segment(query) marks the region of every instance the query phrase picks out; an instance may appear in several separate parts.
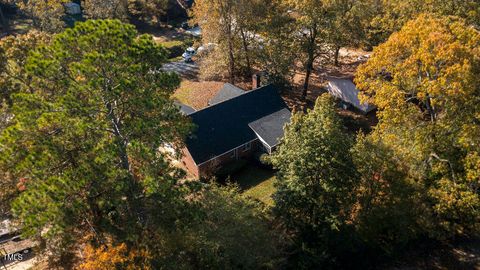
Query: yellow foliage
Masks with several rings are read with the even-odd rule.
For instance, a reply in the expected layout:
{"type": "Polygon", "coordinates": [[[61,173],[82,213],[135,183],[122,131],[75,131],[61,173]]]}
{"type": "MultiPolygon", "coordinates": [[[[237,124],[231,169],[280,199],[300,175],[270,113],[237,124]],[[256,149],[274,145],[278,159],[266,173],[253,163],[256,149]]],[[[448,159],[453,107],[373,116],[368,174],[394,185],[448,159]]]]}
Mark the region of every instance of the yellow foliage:
{"type": "Polygon", "coordinates": [[[406,165],[406,174],[422,185],[426,192],[418,193],[419,197],[423,197],[431,209],[432,215],[429,222],[434,229],[428,229],[429,233],[438,237],[444,237],[449,234],[480,233],[480,197],[477,191],[480,187],[480,160],[478,156],[480,150],[480,32],[461,19],[424,14],[409,22],[398,32],[393,34],[385,43],[377,47],[368,62],[359,67],[356,78],[361,100],[373,103],[378,106],[379,123],[371,136],[376,140],[380,141],[395,153],[395,160],[406,165]]]}
{"type": "Polygon", "coordinates": [[[85,258],[83,263],[79,267],[80,270],[114,270],[118,269],[135,270],[146,270],[153,269],[148,265],[148,260],[152,258],[145,250],[129,249],[126,244],[122,243],[118,245],[113,245],[109,244],[105,246],[96,248],[90,245],[87,245],[84,250],[84,254],[85,258]]]}

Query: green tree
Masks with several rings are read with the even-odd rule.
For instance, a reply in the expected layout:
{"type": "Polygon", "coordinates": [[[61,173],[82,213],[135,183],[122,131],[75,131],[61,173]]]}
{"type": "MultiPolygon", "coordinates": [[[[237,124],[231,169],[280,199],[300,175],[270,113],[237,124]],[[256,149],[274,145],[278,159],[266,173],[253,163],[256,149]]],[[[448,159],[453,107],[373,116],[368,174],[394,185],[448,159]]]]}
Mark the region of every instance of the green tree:
{"type": "Polygon", "coordinates": [[[199,24],[202,29],[202,40],[205,44],[212,43],[217,44],[218,48],[214,49],[217,53],[226,55],[226,57],[222,57],[218,60],[224,60],[227,64],[228,76],[231,83],[235,83],[235,75],[236,69],[234,52],[235,50],[235,35],[234,10],[235,1],[231,0],[226,1],[218,0],[200,0],[195,2],[192,12],[193,16],[193,22],[199,24]]]}
{"type": "Polygon", "coordinates": [[[331,19],[327,1],[317,0],[285,0],[284,3],[289,9],[293,11],[292,15],[295,20],[296,33],[295,36],[297,37],[296,44],[297,45],[292,48],[299,51],[301,57],[299,61],[301,62],[305,71],[305,77],[301,95],[302,99],[306,98],[311,76],[314,71],[314,64],[319,57],[328,53],[328,49],[326,45],[328,44],[328,25],[331,19]]]}
{"type": "Polygon", "coordinates": [[[332,20],[329,24],[329,39],[333,46],[334,56],[334,63],[337,67],[339,64],[339,52],[342,47],[357,47],[364,42],[364,30],[362,22],[365,16],[365,10],[368,9],[364,0],[333,0],[328,3],[330,12],[332,13],[332,20]]]}
{"type": "MultiPolygon", "coordinates": [[[[0,40],[0,133],[12,124],[13,112],[12,114],[13,95],[26,91],[32,91],[29,86],[33,78],[26,74],[25,65],[29,52],[41,45],[48,43],[50,37],[44,33],[35,31],[31,31],[25,34],[14,36],[8,36],[0,40]]],[[[10,202],[22,187],[22,183],[13,177],[9,172],[8,168],[0,166],[0,183],[3,187],[0,196],[0,216],[4,213],[8,213],[10,209],[10,202]]]]}
{"type": "Polygon", "coordinates": [[[199,24],[202,29],[202,40],[204,44],[212,43],[217,44],[214,52],[208,54],[203,57],[202,72],[207,76],[223,74],[227,71],[230,82],[234,82],[237,77],[245,77],[250,78],[257,63],[256,61],[261,41],[261,37],[257,35],[260,32],[268,10],[271,12],[270,8],[273,4],[258,0],[224,1],[213,1],[201,0],[196,1],[192,12],[193,18],[193,22],[199,24]]]}
{"type": "Polygon", "coordinates": [[[85,247],[86,260],[81,264],[80,269],[115,269],[120,266],[124,269],[277,269],[282,265],[280,241],[285,242],[284,235],[272,229],[271,220],[262,205],[244,197],[240,192],[238,188],[230,185],[224,186],[213,183],[195,187],[189,195],[188,205],[196,214],[190,219],[179,216],[175,227],[170,231],[165,231],[161,238],[154,238],[156,245],[162,247],[155,254],[141,246],[131,249],[123,243],[116,243],[108,242],[105,246],[95,247],[90,245],[85,247]]]}
{"type": "Polygon", "coordinates": [[[465,0],[461,1],[455,0],[406,0],[402,1],[386,0],[376,1],[378,0],[368,0],[368,5],[364,12],[369,14],[370,20],[370,24],[365,24],[367,33],[369,36],[371,46],[375,46],[387,40],[391,34],[401,29],[404,24],[410,20],[417,17],[420,13],[430,13],[447,16],[451,15],[460,17],[466,19],[467,23],[478,27],[480,24],[480,3],[476,0],[465,0]]]}
{"type": "Polygon", "coordinates": [[[274,211],[289,231],[293,232],[296,237],[301,255],[306,259],[299,259],[298,264],[307,268],[311,268],[325,262],[332,255],[330,251],[337,245],[336,240],[346,226],[350,216],[350,210],[353,202],[352,197],[352,191],[356,178],[356,174],[349,151],[354,141],[346,133],[335,111],[335,104],[332,98],[327,95],[322,95],[317,101],[314,109],[303,115],[298,113],[293,116],[290,124],[285,127],[285,135],[278,150],[270,159],[278,172],[276,185],[278,189],[273,196],[275,203],[274,211]]]}
{"type": "Polygon", "coordinates": [[[65,28],[65,22],[63,21],[63,17],[65,14],[65,10],[63,5],[69,1],[65,0],[31,0],[19,1],[17,0],[15,1],[19,8],[32,18],[34,27],[40,30],[53,33],[58,32],[65,28]]]}
{"type": "MultiPolygon", "coordinates": [[[[359,134],[355,145],[351,150],[355,166],[360,176],[354,190],[356,202],[352,214],[353,223],[357,234],[363,246],[369,248],[373,252],[390,256],[401,250],[411,241],[417,239],[423,232],[420,226],[422,216],[427,210],[425,204],[418,195],[424,192],[423,186],[418,184],[415,180],[407,175],[404,169],[405,165],[397,159],[394,152],[381,142],[363,134],[359,134]]],[[[375,263],[373,258],[368,258],[368,263],[375,263]]]]}
{"type": "Polygon", "coordinates": [[[90,19],[118,19],[126,22],[129,18],[128,4],[129,4],[128,0],[82,0],[82,7],[84,11],[86,17],[90,19]]]}
{"type": "Polygon", "coordinates": [[[37,47],[46,43],[50,40],[50,36],[45,33],[34,30],[22,35],[12,36],[8,36],[0,40],[0,103],[11,108],[12,102],[12,95],[20,92],[26,88],[31,84],[32,78],[26,74],[25,66],[27,58],[30,52],[37,47]]]}
{"type": "Polygon", "coordinates": [[[160,22],[160,18],[164,15],[166,11],[168,6],[169,0],[129,0],[129,11],[132,15],[137,17],[142,20],[148,22],[153,22],[158,24],[160,22]]]}
{"type": "Polygon", "coordinates": [[[171,166],[165,157],[156,150],[164,143],[180,144],[190,127],[170,98],[179,81],[176,75],[159,71],[166,58],[166,50],[156,45],[150,36],[138,36],[133,26],[120,23],[116,20],[92,21],[78,23],[75,27],[55,36],[51,44],[34,51],[27,59],[26,70],[28,75],[34,77],[30,90],[13,95],[12,124],[0,134],[1,163],[14,178],[23,178],[25,189],[13,203],[13,213],[20,222],[25,236],[38,238],[43,241],[59,263],[66,268],[74,256],[75,248],[85,234],[92,234],[94,242],[101,244],[106,234],[129,245],[151,239],[148,232],[155,233],[174,226],[178,211],[180,188],[175,184],[182,174],[171,166]]]}
{"type": "Polygon", "coordinates": [[[188,268],[193,269],[203,268],[208,269],[276,269],[282,262],[281,255],[281,243],[287,242],[283,233],[274,229],[272,221],[263,205],[243,196],[237,187],[228,185],[222,186],[213,183],[201,189],[197,194],[199,196],[195,203],[200,217],[190,225],[185,234],[190,241],[185,242],[186,257],[184,261],[193,262],[188,268]]]}
{"type": "Polygon", "coordinates": [[[295,64],[296,57],[298,54],[294,46],[295,27],[293,19],[289,16],[285,5],[281,5],[278,1],[272,1],[266,10],[268,11],[263,21],[258,22],[258,31],[264,42],[260,43],[259,49],[256,54],[257,64],[262,71],[266,71],[266,78],[263,78],[265,83],[273,83],[277,85],[281,85],[287,88],[292,80],[294,73],[294,69],[292,68],[295,64]]]}
{"type": "Polygon", "coordinates": [[[160,21],[160,17],[164,15],[168,5],[168,0],[83,0],[83,6],[86,17],[93,19],[119,19],[125,22],[131,19],[139,19],[149,23],[157,23],[160,21]]]}
{"type": "Polygon", "coordinates": [[[428,206],[422,217],[422,225],[427,233],[434,237],[441,238],[464,234],[477,235],[480,231],[480,198],[478,192],[478,155],[480,148],[478,137],[480,113],[480,81],[477,76],[480,71],[480,32],[462,20],[449,17],[436,17],[432,15],[422,15],[416,19],[407,23],[401,30],[390,37],[387,42],[376,48],[372,58],[358,69],[356,80],[363,100],[376,104],[379,109],[379,123],[372,136],[394,151],[396,157],[404,167],[404,174],[422,184],[424,192],[417,193],[428,206]]]}

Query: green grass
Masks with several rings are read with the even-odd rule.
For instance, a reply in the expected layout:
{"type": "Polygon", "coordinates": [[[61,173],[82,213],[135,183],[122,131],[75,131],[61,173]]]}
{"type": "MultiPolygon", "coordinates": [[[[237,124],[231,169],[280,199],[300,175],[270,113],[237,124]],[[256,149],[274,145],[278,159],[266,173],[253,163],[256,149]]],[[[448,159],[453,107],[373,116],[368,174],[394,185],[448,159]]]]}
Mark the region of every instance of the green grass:
{"type": "Polygon", "coordinates": [[[183,57],[182,56],[178,56],[178,57],[168,59],[167,62],[178,62],[183,60],[183,57]]]}
{"type": "Polygon", "coordinates": [[[168,49],[176,46],[182,46],[183,44],[183,42],[179,40],[173,40],[169,41],[159,42],[158,44],[163,46],[168,49]]]}
{"type": "Polygon", "coordinates": [[[261,168],[257,166],[253,165],[249,165],[231,177],[231,181],[238,183],[240,187],[244,192],[244,195],[261,201],[270,206],[274,205],[273,204],[272,194],[275,192],[274,182],[275,180],[275,176],[273,171],[268,169],[261,168]]]}

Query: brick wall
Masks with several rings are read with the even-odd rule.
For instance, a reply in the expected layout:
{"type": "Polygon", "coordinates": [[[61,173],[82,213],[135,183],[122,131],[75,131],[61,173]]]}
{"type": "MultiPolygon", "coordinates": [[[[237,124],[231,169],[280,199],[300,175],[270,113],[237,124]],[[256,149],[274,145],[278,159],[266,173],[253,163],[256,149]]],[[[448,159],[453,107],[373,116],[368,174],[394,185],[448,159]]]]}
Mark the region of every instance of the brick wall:
{"type": "Polygon", "coordinates": [[[204,177],[207,178],[211,176],[223,165],[242,159],[248,159],[261,147],[261,143],[257,140],[253,140],[255,141],[250,142],[250,148],[247,150],[242,146],[206,162],[202,163],[198,167],[193,160],[193,159],[187,148],[182,149],[183,156],[182,158],[182,162],[186,169],[197,179],[204,177]],[[233,155],[233,151],[237,151],[235,155],[233,155]]]}
{"type": "Polygon", "coordinates": [[[260,144],[258,140],[253,140],[255,141],[250,142],[250,148],[247,150],[244,149],[243,146],[236,148],[229,152],[217,157],[214,159],[209,161],[202,164],[198,167],[199,175],[201,177],[208,177],[210,176],[223,165],[242,159],[247,159],[252,157],[252,154],[256,152],[260,148],[260,144]],[[236,151],[236,155],[233,155],[233,151],[236,151]]]}
{"type": "Polygon", "coordinates": [[[182,151],[182,160],[181,160],[184,166],[188,171],[194,178],[199,179],[200,175],[199,174],[199,170],[192,157],[190,153],[187,148],[183,148],[182,151]]]}

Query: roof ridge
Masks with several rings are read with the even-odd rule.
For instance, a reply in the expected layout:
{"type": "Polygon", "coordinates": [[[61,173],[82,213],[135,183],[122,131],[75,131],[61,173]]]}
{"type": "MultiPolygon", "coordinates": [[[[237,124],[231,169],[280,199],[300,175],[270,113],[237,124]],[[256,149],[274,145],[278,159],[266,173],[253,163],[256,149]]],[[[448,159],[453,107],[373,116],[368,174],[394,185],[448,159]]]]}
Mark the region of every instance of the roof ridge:
{"type": "Polygon", "coordinates": [[[230,101],[234,101],[237,98],[242,97],[249,94],[256,92],[259,90],[263,90],[268,87],[273,85],[271,84],[269,84],[252,90],[246,91],[240,95],[236,97],[226,100],[223,101],[206,107],[196,111],[193,113],[188,115],[191,116],[197,113],[214,107],[218,105],[226,103],[230,101]]]}

